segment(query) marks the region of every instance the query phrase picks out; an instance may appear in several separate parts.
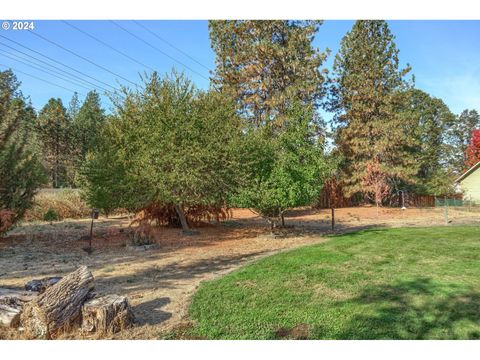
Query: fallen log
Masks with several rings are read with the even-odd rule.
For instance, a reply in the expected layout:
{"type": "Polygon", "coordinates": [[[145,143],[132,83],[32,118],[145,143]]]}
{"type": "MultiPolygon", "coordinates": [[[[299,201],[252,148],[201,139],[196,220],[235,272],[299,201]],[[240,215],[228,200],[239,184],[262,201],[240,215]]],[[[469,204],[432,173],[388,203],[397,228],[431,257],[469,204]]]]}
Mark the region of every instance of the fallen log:
{"type": "Polygon", "coordinates": [[[55,284],[61,280],[63,278],[59,277],[47,277],[49,278],[35,279],[30,281],[25,284],[25,290],[30,291],[34,291],[40,293],[40,294],[44,292],[49,287],[55,284]]]}
{"type": "Polygon", "coordinates": [[[134,317],[126,297],[117,295],[107,295],[102,297],[93,299],[85,303],[82,309],[82,331],[87,333],[112,334],[132,326],[134,321],[134,317]]]}
{"type": "Polygon", "coordinates": [[[38,292],[34,291],[29,291],[19,290],[4,288],[0,288],[0,303],[6,303],[13,300],[21,302],[28,302],[34,299],[38,294],[38,292]]]}
{"type": "Polygon", "coordinates": [[[22,291],[11,289],[0,288],[0,326],[14,328],[18,327],[20,324],[20,319],[21,313],[23,309],[24,304],[32,300],[36,297],[38,293],[34,292],[30,292],[22,291]]]}
{"type": "Polygon", "coordinates": [[[49,339],[55,336],[62,331],[69,331],[80,322],[81,309],[83,304],[89,296],[94,286],[94,281],[93,276],[86,266],[82,266],[75,271],[66,276],[56,284],[46,289],[45,292],[24,306],[24,310],[21,316],[21,322],[25,330],[25,336],[28,338],[44,338],[49,339]]]}

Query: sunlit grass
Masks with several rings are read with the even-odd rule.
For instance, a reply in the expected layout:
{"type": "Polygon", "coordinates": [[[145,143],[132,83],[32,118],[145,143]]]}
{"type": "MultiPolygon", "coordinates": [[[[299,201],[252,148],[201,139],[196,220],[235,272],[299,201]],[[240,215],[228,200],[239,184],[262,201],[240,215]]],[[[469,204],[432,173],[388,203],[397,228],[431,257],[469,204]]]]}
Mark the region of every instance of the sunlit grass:
{"type": "Polygon", "coordinates": [[[240,339],[306,338],[313,339],[465,339],[480,338],[480,227],[437,227],[369,230],[334,237],[326,243],[302,248],[266,258],[228,275],[221,279],[202,284],[193,300],[189,311],[195,325],[188,332],[188,336],[211,338],[240,339]]]}

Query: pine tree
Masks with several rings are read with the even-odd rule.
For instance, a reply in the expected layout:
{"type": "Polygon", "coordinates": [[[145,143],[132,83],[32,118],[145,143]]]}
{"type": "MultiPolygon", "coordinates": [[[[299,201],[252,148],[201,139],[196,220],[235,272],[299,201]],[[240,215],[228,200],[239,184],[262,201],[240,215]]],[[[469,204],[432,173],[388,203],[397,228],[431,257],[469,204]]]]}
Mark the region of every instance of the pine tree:
{"type": "Polygon", "coordinates": [[[404,103],[400,115],[405,126],[406,133],[409,139],[413,141],[410,151],[418,166],[418,172],[415,178],[415,184],[412,188],[415,193],[437,195],[443,195],[451,192],[454,177],[450,170],[446,159],[448,155],[447,134],[448,130],[455,121],[455,117],[448,107],[443,101],[417,89],[412,89],[404,93],[404,103]]]}
{"type": "Polygon", "coordinates": [[[79,112],[80,108],[80,104],[78,94],[79,93],[75,92],[70,101],[69,104],[67,111],[67,114],[72,121],[73,122],[74,122],[79,112]]]}
{"type": "Polygon", "coordinates": [[[394,37],[385,21],[357,21],[350,32],[342,39],[340,49],[335,58],[327,108],[335,112],[334,123],[336,130],[336,146],[345,159],[343,178],[347,195],[364,192],[362,183],[369,165],[377,158],[380,171],[386,175],[392,188],[400,181],[411,181],[418,169],[409,151],[411,141],[405,133],[405,125],[398,114],[402,99],[400,94],[410,87],[404,77],[411,69],[399,69],[398,50],[394,41],[394,37]]]}
{"type": "Polygon", "coordinates": [[[449,156],[449,162],[453,171],[458,175],[464,172],[467,161],[467,147],[470,143],[473,131],[480,128],[480,114],[475,110],[470,110],[466,109],[461,114],[457,116],[456,120],[452,125],[448,132],[449,156]]]}
{"type": "Polygon", "coordinates": [[[101,102],[99,94],[95,91],[91,91],[87,95],[83,103],[74,119],[73,123],[75,135],[75,139],[79,152],[79,158],[80,162],[84,160],[87,152],[91,150],[96,146],[98,134],[105,121],[105,116],[104,111],[101,106],[101,102]]]}
{"type": "Polygon", "coordinates": [[[45,106],[41,110],[39,114],[36,129],[40,140],[42,144],[43,159],[51,180],[51,184],[55,188],[63,187],[69,185],[68,169],[72,160],[71,154],[72,148],[71,123],[67,114],[67,111],[63,105],[61,99],[51,98],[45,106]]]}
{"type": "Polygon", "coordinates": [[[32,127],[35,120],[35,113],[32,107],[23,96],[19,90],[20,84],[11,70],[0,72],[0,234],[9,229],[15,222],[21,218],[26,210],[31,206],[35,192],[45,180],[43,169],[37,159],[34,142],[35,138],[32,132],[32,127]]]}
{"type": "Polygon", "coordinates": [[[216,56],[216,68],[212,82],[214,86],[235,100],[241,113],[257,126],[273,122],[280,126],[287,110],[292,106],[293,102],[300,102],[306,105],[318,105],[324,93],[324,75],[320,68],[328,55],[311,46],[321,21],[294,21],[274,20],[249,21],[227,20],[225,21],[210,21],[209,25],[211,44],[216,56]]]}

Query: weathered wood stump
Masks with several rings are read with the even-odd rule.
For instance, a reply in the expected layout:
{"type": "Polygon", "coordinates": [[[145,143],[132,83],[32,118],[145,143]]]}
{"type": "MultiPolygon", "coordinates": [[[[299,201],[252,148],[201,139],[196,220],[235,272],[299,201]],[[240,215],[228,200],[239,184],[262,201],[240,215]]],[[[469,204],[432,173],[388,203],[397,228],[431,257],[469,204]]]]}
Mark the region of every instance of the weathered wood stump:
{"type": "Polygon", "coordinates": [[[56,284],[46,289],[44,293],[25,305],[24,310],[21,316],[21,322],[25,330],[25,336],[28,338],[44,338],[48,339],[54,337],[61,331],[67,331],[77,325],[81,318],[81,309],[83,304],[88,298],[94,286],[94,281],[93,276],[86,266],[82,266],[75,271],[66,276],[56,284]]]}
{"type": "Polygon", "coordinates": [[[33,300],[38,294],[37,292],[29,292],[16,290],[12,289],[8,289],[0,288],[0,326],[14,328],[18,327],[20,324],[20,319],[23,307],[26,303],[33,300]]]}
{"type": "Polygon", "coordinates": [[[108,295],[90,300],[83,305],[82,312],[82,331],[87,333],[112,334],[132,326],[134,321],[134,317],[126,297],[117,295],[108,295]]]}
{"type": "Polygon", "coordinates": [[[30,291],[35,291],[41,294],[42,293],[49,287],[55,284],[61,280],[63,278],[59,277],[47,277],[49,278],[35,279],[30,281],[26,283],[25,288],[25,290],[30,291]]]}

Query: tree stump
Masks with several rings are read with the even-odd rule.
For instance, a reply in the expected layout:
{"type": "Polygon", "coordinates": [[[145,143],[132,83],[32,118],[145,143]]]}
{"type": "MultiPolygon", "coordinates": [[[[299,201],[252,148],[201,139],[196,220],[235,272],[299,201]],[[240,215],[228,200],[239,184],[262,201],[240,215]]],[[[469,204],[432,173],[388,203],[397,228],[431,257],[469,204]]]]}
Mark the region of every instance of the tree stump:
{"type": "Polygon", "coordinates": [[[49,339],[55,336],[61,331],[68,331],[79,322],[83,303],[87,300],[94,286],[94,281],[93,276],[86,266],[82,266],[75,271],[66,276],[56,284],[46,289],[44,293],[25,305],[24,310],[21,316],[21,322],[25,330],[25,336],[28,338],[44,338],[49,339]]]}
{"type": "Polygon", "coordinates": [[[25,284],[25,290],[30,291],[35,291],[41,294],[42,293],[49,287],[55,284],[61,280],[63,278],[59,277],[47,277],[49,278],[35,279],[30,281],[25,284]]]}
{"type": "Polygon", "coordinates": [[[90,300],[83,305],[82,312],[82,331],[87,333],[112,334],[132,326],[134,319],[134,317],[126,297],[117,295],[107,295],[102,297],[90,300]]]}
{"type": "Polygon", "coordinates": [[[38,294],[37,292],[28,292],[10,289],[0,288],[0,326],[14,328],[18,327],[20,324],[20,320],[23,307],[26,303],[33,300],[38,294]]]}

